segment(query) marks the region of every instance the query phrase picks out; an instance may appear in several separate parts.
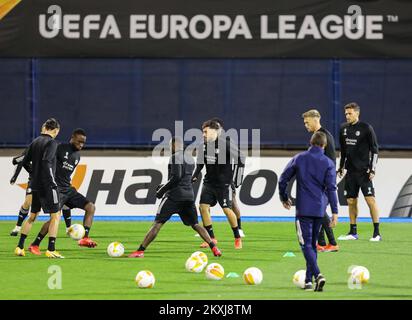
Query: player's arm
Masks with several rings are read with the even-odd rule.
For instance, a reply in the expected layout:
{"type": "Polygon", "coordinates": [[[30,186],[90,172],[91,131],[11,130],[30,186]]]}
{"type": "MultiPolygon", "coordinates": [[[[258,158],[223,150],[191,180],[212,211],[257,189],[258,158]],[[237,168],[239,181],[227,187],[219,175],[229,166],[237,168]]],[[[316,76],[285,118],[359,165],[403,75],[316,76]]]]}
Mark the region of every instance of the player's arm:
{"type": "Polygon", "coordinates": [[[32,158],[32,149],[31,144],[24,152],[24,157],[22,160],[22,165],[29,174],[33,173],[32,172],[32,164],[31,166],[32,158]]]}
{"type": "Polygon", "coordinates": [[[197,149],[196,164],[196,168],[192,176],[192,182],[196,182],[200,173],[202,170],[204,166],[204,153],[201,147],[198,147],[197,149]]]}
{"type": "Polygon", "coordinates": [[[325,176],[325,180],[326,192],[330,205],[332,213],[332,218],[331,227],[332,227],[336,226],[338,218],[338,206],[337,193],[336,176],[335,165],[331,162],[329,167],[328,168],[325,176]]]}
{"type": "Polygon", "coordinates": [[[244,170],[246,158],[243,152],[242,153],[236,144],[235,144],[229,139],[228,141],[231,158],[233,159],[234,163],[233,177],[233,181],[235,185],[235,188],[237,188],[242,184],[243,180],[244,170]]]}
{"type": "Polygon", "coordinates": [[[10,180],[10,184],[12,184],[13,185],[17,179],[23,167],[23,160],[25,156],[25,152],[22,153],[22,154],[13,158],[12,162],[15,167],[14,173],[11,179],[10,180]]]}
{"type": "Polygon", "coordinates": [[[57,147],[58,145],[56,141],[52,140],[46,145],[42,160],[42,170],[43,170],[42,174],[43,178],[51,188],[57,188],[57,186],[53,172],[53,164],[55,160],[57,147]]]}
{"type": "Polygon", "coordinates": [[[183,176],[183,165],[181,164],[172,163],[171,166],[170,179],[162,186],[157,190],[156,195],[158,198],[162,198],[163,196],[167,191],[171,189],[179,183],[183,176]]]}
{"type": "Polygon", "coordinates": [[[372,126],[369,126],[368,135],[368,139],[371,155],[371,157],[369,165],[369,178],[372,180],[375,174],[378,158],[379,148],[378,146],[377,139],[376,135],[372,126]]]}
{"type": "Polygon", "coordinates": [[[345,139],[343,133],[343,129],[341,128],[339,136],[340,148],[341,149],[340,154],[340,162],[338,172],[338,176],[341,178],[343,175],[346,159],[347,155],[346,154],[346,146],[345,139]]]}
{"type": "Polygon", "coordinates": [[[285,208],[289,210],[290,209],[292,204],[287,193],[287,188],[288,184],[291,180],[296,174],[296,159],[295,157],[291,160],[290,160],[280,177],[279,180],[279,190],[280,200],[285,208]]]}

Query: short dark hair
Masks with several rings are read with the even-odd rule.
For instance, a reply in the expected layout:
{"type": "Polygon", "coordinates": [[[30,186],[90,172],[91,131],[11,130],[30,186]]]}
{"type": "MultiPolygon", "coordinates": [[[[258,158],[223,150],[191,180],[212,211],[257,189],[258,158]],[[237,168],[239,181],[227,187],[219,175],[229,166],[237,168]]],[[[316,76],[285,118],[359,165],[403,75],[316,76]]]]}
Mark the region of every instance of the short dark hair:
{"type": "Polygon", "coordinates": [[[219,130],[221,126],[220,126],[218,122],[213,120],[208,120],[203,123],[202,128],[203,129],[207,127],[211,128],[212,129],[219,130]]]}
{"type": "Polygon", "coordinates": [[[317,131],[312,136],[310,141],[311,145],[315,146],[324,147],[327,145],[327,137],[325,133],[317,131]]]}
{"type": "Polygon", "coordinates": [[[224,121],[221,119],[217,117],[213,117],[215,118],[211,118],[210,121],[212,121],[217,122],[220,126],[221,127],[223,128],[224,126],[224,121]]]}
{"type": "Polygon", "coordinates": [[[46,120],[46,121],[42,126],[43,128],[44,126],[46,130],[49,130],[60,129],[60,125],[58,121],[54,118],[50,118],[46,120]]]}
{"type": "Polygon", "coordinates": [[[360,107],[357,103],[353,102],[346,104],[344,107],[345,110],[349,109],[353,109],[355,111],[360,112],[360,107]]]}
{"type": "Polygon", "coordinates": [[[86,136],[86,133],[84,129],[80,128],[77,128],[72,131],[72,136],[79,135],[86,136]]]}

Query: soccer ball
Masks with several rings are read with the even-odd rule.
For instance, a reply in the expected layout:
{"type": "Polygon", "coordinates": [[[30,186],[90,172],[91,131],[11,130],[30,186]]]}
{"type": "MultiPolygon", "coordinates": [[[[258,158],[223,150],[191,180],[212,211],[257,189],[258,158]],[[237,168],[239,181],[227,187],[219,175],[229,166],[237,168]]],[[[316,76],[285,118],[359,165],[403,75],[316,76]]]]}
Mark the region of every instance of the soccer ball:
{"type": "Polygon", "coordinates": [[[351,275],[352,283],[357,284],[365,284],[369,282],[370,276],[369,270],[365,267],[361,266],[355,266],[351,271],[351,275]]]}
{"type": "Polygon", "coordinates": [[[85,234],[85,230],[83,226],[80,224],[74,224],[69,227],[68,232],[69,236],[74,240],[79,240],[83,238],[85,234]]]}
{"type": "Polygon", "coordinates": [[[203,261],[199,256],[195,255],[193,256],[192,254],[192,256],[188,258],[186,262],[185,267],[187,271],[192,272],[198,273],[202,272],[205,266],[205,265],[203,261]]]}
{"type": "Polygon", "coordinates": [[[298,287],[303,289],[305,286],[306,270],[300,270],[296,272],[293,277],[293,283],[298,287]]]}
{"type": "Polygon", "coordinates": [[[205,272],[206,276],[207,279],[216,280],[221,280],[224,276],[224,269],[220,264],[216,263],[212,263],[208,265],[205,272]]]}
{"type": "Polygon", "coordinates": [[[136,284],[137,284],[139,288],[153,288],[155,283],[155,278],[152,272],[145,270],[139,272],[138,273],[135,278],[136,284]]]}
{"type": "Polygon", "coordinates": [[[120,242],[111,242],[107,248],[107,252],[110,257],[121,257],[124,253],[125,248],[124,247],[120,242]]]}
{"type": "Polygon", "coordinates": [[[262,282],[263,278],[263,274],[262,274],[261,270],[255,267],[251,267],[247,269],[246,269],[243,274],[243,279],[247,285],[258,285],[262,282]]]}
{"type": "Polygon", "coordinates": [[[199,257],[203,262],[204,267],[206,266],[208,262],[208,258],[206,254],[204,252],[200,251],[197,251],[195,252],[191,255],[192,257],[195,256],[199,257]]]}

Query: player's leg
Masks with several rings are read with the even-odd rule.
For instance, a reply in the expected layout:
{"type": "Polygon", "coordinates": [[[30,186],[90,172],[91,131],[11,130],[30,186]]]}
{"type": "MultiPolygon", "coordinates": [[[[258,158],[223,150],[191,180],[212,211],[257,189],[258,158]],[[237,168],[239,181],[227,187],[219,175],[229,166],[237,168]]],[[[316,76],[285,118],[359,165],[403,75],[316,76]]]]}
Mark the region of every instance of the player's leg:
{"type": "Polygon", "coordinates": [[[71,224],[71,210],[68,206],[64,205],[63,204],[62,210],[62,214],[65,222],[66,228],[66,233],[68,233],[68,229],[70,228],[71,224]]]}
{"type": "Polygon", "coordinates": [[[327,252],[335,252],[339,250],[339,247],[335,239],[333,230],[330,226],[330,219],[327,213],[325,213],[325,215],[322,220],[321,233],[320,231],[318,243],[320,243],[320,237],[322,233],[322,229],[325,232],[329,243],[326,245],[325,250],[327,252]]]}
{"type": "Polygon", "coordinates": [[[144,256],[144,252],[150,244],[156,237],[164,223],[159,221],[155,221],[145,236],[144,239],[136,251],[129,255],[129,257],[134,258],[143,258],[144,256]]]}
{"type": "Polygon", "coordinates": [[[360,186],[358,182],[358,175],[355,173],[350,173],[348,172],[345,177],[345,197],[346,195],[348,205],[350,222],[350,229],[348,235],[343,235],[338,238],[340,240],[358,240],[357,227],[358,205],[358,197],[360,186]]]}
{"type": "Polygon", "coordinates": [[[324,276],[320,273],[320,271],[319,267],[317,263],[317,253],[316,246],[318,241],[319,233],[320,230],[324,221],[324,217],[322,218],[313,218],[312,221],[312,241],[311,245],[313,250],[311,251],[315,253],[316,261],[316,265],[313,270],[314,270],[315,286],[314,291],[323,291],[323,288],[326,282],[326,280],[324,276]]]}
{"type": "Polygon", "coordinates": [[[235,214],[232,209],[232,193],[229,186],[223,188],[217,188],[216,193],[217,199],[223,211],[226,216],[231,227],[234,235],[235,241],[235,249],[242,249],[242,243],[237,222],[237,218],[235,214]]]}
{"type": "Polygon", "coordinates": [[[204,203],[200,203],[199,206],[199,211],[200,211],[203,224],[203,225],[207,231],[210,237],[214,239],[215,237],[212,225],[212,221],[210,213],[210,204],[204,203]]]}
{"type": "Polygon", "coordinates": [[[48,249],[45,254],[48,258],[64,258],[56,249],[56,242],[61,215],[59,198],[60,198],[58,191],[55,189],[48,189],[43,192],[40,197],[40,201],[44,212],[45,213],[50,215],[48,230],[48,237],[49,241],[48,245],[48,249]]]}
{"type": "Polygon", "coordinates": [[[369,178],[369,174],[365,173],[362,178],[361,190],[365,198],[365,200],[369,208],[370,214],[373,222],[374,228],[373,235],[370,241],[381,241],[382,239],[380,234],[379,225],[379,212],[378,207],[376,202],[375,193],[373,182],[369,178]]]}
{"type": "Polygon", "coordinates": [[[41,242],[44,238],[47,235],[50,223],[50,220],[49,220],[43,224],[42,227],[34,241],[31,244],[28,249],[29,252],[36,255],[41,255],[40,247],[39,247],[41,242]]]}
{"type": "Polygon", "coordinates": [[[41,205],[40,201],[39,192],[37,191],[33,191],[32,194],[31,213],[29,217],[24,223],[22,227],[19,241],[18,245],[15,250],[15,254],[19,256],[25,256],[24,245],[25,240],[31,229],[33,224],[37,218],[38,215],[41,209],[41,205]]]}
{"type": "Polygon", "coordinates": [[[319,228],[314,230],[314,219],[309,217],[296,217],[296,229],[298,237],[299,242],[304,256],[305,257],[307,269],[306,268],[305,289],[309,290],[313,288],[313,277],[317,278],[320,272],[319,268],[317,264],[317,260],[316,241],[319,233],[320,227],[319,223],[319,228]],[[315,235],[315,240],[313,239],[315,235]]]}
{"type": "Polygon", "coordinates": [[[32,212],[29,216],[29,217],[24,223],[22,227],[19,241],[17,246],[15,250],[15,254],[19,256],[25,256],[24,246],[25,240],[31,229],[33,224],[36,220],[39,214],[40,209],[38,212],[34,213],[32,212]]]}
{"type": "Polygon", "coordinates": [[[146,234],[142,242],[136,251],[132,252],[128,257],[133,258],[144,258],[144,252],[153,240],[155,239],[161,228],[170,218],[178,210],[175,203],[166,197],[161,200],[154,222],[149,230],[146,234]]]}
{"type": "Polygon", "coordinates": [[[373,236],[371,240],[372,241],[379,241],[381,240],[379,226],[379,211],[377,206],[375,197],[371,196],[366,196],[365,199],[369,208],[371,217],[372,217],[374,228],[373,236]],[[376,238],[376,240],[372,240],[372,239],[376,238]]]}
{"type": "Polygon", "coordinates": [[[28,216],[30,207],[32,202],[32,194],[26,192],[26,194],[24,202],[21,207],[18,214],[18,218],[16,224],[16,225],[13,229],[10,234],[12,236],[17,236],[20,231],[21,231],[21,227],[23,223],[27,216],[28,216]]]}
{"type": "Polygon", "coordinates": [[[209,246],[215,256],[222,256],[221,252],[213,241],[209,234],[205,228],[199,225],[198,220],[197,211],[194,202],[190,201],[185,201],[180,203],[180,209],[178,212],[181,219],[184,224],[193,228],[199,235],[209,246]]]}
{"type": "Polygon", "coordinates": [[[85,214],[83,221],[83,225],[85,229],[85,236],[77,243],[81,246],[85,246],[88,247],[93,248],[97,246],[97,243],[90,238],[89,235],[91,227],[93,223],[94,216],[96,208],[94,204],[91,202],[89,202],[84,206],[85,214]]]}
{"type": "Polygon", "coordinates": [[[317,249],[320,253],[321,252],[325,251],[326,245],[325,232],[324,228],[324,224],[322,224],[319,234],[318,241],[317,249]]]}
{"type": "Polygon", "coordinates": [[[236,216],[232,209],[228,207],[224,207],[226,208],[222,208],[224,213],[225,214],[232,229],[235,240],[235,249],[242,249],[242,243],[241,238],[239,232],[239,228],[238,228],[236,216]]]}
{"type": "Polygon", "coordinates": [[[50,213],[50,217],[48,229],[49,241],[48,245],[48,249],[46,252],[46,256],[50,258],[64,258],[56,249],[55,247],[58,231],[59,224],[61,216],[61,214],[59,210],[58,212],[56,212],[50,213]]]}
{"type": "Polygon", "coordinates": [[[239,228],[239,233],[242,238],[245,237],[244,231],[242,230],[242,226],[241,215],[236,196],[236,192],[235,192],[232,187],[233,192],[232,193],[232,209],[236,216],[237,220],[237,224],[239,228]]]}
{"type": "MultiPolygon", "coordinates": [[[[202,188],[200,200],[199,211],[200,211],[203,224],[204,227],[207,231],[209,235],[216,244],[217,240],[215,236],[212,224],[212,221],[210,213],[210,207],[216,205],[217,201],[215,193],[213,189],[210,185],[204,184],[202,188]]],[[[204,242],[199,246],[202,248],[207,248],[209,243],[204,242]]]]}

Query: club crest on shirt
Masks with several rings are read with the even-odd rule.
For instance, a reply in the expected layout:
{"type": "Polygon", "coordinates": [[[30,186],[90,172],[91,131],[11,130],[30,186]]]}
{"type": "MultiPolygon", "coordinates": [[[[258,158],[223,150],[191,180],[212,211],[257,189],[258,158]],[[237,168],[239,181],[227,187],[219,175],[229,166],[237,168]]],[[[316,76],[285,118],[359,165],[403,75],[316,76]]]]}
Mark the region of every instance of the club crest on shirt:
{"type": "Polygon", "coordinates": [[[356,133],[356,136],[358,136],[360,135],[360,131],[356,131],[355,135],[356,133]]]}
{"type": "Polygon", "coordinates": [[[347,134],[347,129],[345,127],[343,134],[344,135],[346,136],[347,134]]]}
{"type": "Polygon", "coordinates": [[[64,159],[68,159],[68,153],[67,151],[64,157],[64,159]]]}

